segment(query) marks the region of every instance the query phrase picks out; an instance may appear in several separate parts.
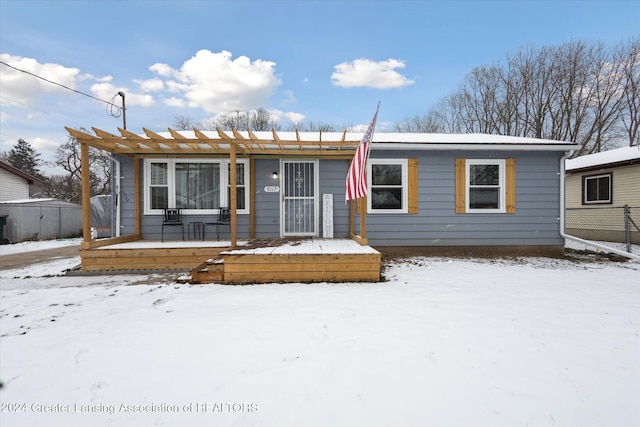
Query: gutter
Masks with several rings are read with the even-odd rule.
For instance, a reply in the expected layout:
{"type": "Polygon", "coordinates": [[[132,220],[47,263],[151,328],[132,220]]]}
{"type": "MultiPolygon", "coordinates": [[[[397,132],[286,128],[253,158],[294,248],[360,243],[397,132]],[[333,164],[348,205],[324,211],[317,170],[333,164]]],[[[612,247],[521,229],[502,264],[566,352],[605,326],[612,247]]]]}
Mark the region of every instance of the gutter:
{"type": "Polygon", "coordinates": [[[565,228],[566,190],[566,180],[565,161],[573,154],[573,150],[567,152],[561,157],[560,174],[560,214],[559,218],[560,224],[560,234],[563,238],[600,249],[605,252],[613,253],[636,261],[640,261],[640,255],[636,255],[594,242],[586,240],[574,236],[566,235],[565,228]]]}
{"type": "Polygon", "coordinates": [[[372,142],[372,149],[397,150],[415,150],[419,151],[434,150],[481,150],[496,151],[500,150],[521,151],[565,151],[569,150],[572,152],[576,149],[576,144],[528,144],[484,143],[406,143],[372,142]]]}

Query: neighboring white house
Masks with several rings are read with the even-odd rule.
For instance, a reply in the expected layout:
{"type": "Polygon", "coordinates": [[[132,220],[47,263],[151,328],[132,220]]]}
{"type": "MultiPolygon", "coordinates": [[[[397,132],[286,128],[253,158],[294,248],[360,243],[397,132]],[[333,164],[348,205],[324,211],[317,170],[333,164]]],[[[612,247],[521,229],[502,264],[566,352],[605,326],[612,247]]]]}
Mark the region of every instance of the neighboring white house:
{"type": "Polygon", "coordinates": [[[0,161],[0,201],[19,200],[28,199],[30,195],[29,189],[31,185],[43,186],[45,184],[41,180],[18,169],[4,162],[0,161]]]}

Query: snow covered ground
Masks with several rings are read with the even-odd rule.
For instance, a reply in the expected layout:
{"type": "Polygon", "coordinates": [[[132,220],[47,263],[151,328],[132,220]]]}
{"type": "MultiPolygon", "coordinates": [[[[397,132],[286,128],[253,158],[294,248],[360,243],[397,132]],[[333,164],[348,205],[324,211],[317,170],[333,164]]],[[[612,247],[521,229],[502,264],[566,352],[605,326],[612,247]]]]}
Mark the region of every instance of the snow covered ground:
{"type": "Polygon", "coordinates": [[[26,241],[24,242],[6,245],[0,245],[0,256],[16,254],[51,249],[68,246],[78,245],[82,242],[82,238],[73,238],[69,239],[48,240],[36,241],[26,241]]]}
{"type": "Polygon", "coordinates": [[[385,269],[386,283],[278,284],[247,286],[179,285],[171,275],[66,277],[57,275],[78,263],[78,259],[56,260],[34,269],[0,270],[0,376],[1,426],[10,426],[362,426],[640,426],[640,262],[617,263],[588,257],[576,261],[538,258],[492,259],[415,258],[395,261],[385,269]]]}

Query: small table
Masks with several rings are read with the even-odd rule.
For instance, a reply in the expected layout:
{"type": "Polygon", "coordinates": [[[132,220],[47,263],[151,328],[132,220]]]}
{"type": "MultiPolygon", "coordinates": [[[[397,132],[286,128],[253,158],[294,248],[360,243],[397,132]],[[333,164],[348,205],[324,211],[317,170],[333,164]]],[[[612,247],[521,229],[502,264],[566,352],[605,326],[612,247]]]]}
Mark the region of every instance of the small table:
{"type": "Polygon", "coordinates": [[[195,221],[193,222],[189,222],[188,225],[188,238],[191,239],[191,233],[193,230],[194,238],[198,237],[200,241],[201,240],[204,240],[204,222],[195,221]]]}

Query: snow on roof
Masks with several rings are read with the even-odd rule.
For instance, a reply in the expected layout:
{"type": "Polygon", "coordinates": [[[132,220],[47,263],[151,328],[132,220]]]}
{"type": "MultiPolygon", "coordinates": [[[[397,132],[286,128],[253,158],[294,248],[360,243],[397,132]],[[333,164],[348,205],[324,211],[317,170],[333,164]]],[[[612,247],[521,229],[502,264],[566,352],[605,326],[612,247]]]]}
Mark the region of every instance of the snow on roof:
{"type": "Polygon", "coordinates": [[[5,162],[0,160],[0,168],[27,181],[28,184],[31,185],[33,184],[42,186],[44,183],[42,180],[27,173],[20,170],[5,162]]]}
{"type": "MultiPolygon", "coordinates": [[[[574,143],[565,141],[524,137],[475,133],[454,134],[446,133],[414,133],[392,132],[376,132],[373,136],[373,143],[404,143],[463,144],[531,144],[574,145],[574,143]]],[[[341,141],[343,138],[348,141],[360,141],[365,132],[311,132],[278,132],[278,137],[282,140],[294,141],[298,139],[308,141],[341,141]]],[[[264,140],[274,140],[272,131],[256,131],[252,133],[258,138],[264,140]]],[[[179,130],[178,133],[186,138],[196,138],[193,131],[179,130]]],[[[216,131],[202,131],[201,133],[213,139],[220,138],[216,131]]],[[[174,139],[170,132],[158,132],[158,134],[169,139],[174,139]]],[[[238,131],[242,135],[250,139],[249,134],[245,131],[238,131]]]]}
{"type": "MultiPolygon", "coordinates": [[[[412,133],[390,132],[375,132],[372,139],[373,148],[384,149],[464,149],[468,146],[490,148],[505,146],[513,148],[552,150],[570,150],[576,148],[576,143],[564,141],[545,139],[476,133],[455,134],[451,133],[412,133]]],[[[283,141],[314,141],[323,142],[360,141],[365,132],[277,132],[278,138],[283,141]]],[[[267,131],[256,131],[250,133],[246,131],[236,131],[243,137],[249,139],[256,138],[263,141],[274,141],[274,133],[267,131]]],[[[173,131],[186,138],[198,139],[195,131],[173,131]]],[[[200,133],[211,139],[222,139],[216,131],[201,131],[200,133]]],[[[175,138],[170,132],[159,132],[158,135],[168,139],[175,138]]]]}
{"type": "Polygon", "coordinates": [[[566,171],[574,170],[619,163],[640,159],[640,146],[631,146],[587,155],[572,159],[566,160],[566,171]]]}

